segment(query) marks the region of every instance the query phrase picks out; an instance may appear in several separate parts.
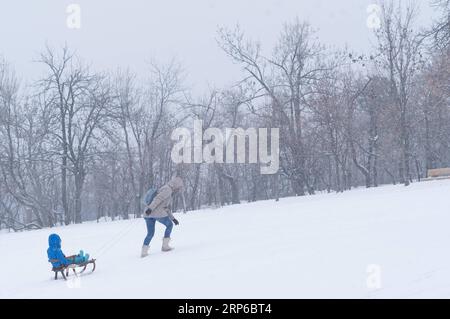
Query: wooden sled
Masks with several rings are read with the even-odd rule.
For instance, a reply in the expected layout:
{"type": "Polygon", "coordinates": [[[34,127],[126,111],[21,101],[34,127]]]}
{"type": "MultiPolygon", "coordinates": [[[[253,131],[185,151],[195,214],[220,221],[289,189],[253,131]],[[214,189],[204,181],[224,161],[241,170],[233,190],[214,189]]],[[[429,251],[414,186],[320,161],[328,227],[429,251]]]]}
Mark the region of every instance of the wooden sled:
{"type": "MultiPolygon", "coordinates": [[[[69,275],[69,271],[72,270],[75,275],[76,276],[77,276],[85,271],[86,271],[88,265],[92,263],[92,271],[90,272],[94,272],[96,268],[96,259],[92,259],[88,261],[83,263],[77,264],[71,264],[67,266],[55,267],[52,268],[52,270],[55,274],[55,280],[59,279],[58,278],[58,274],[60,273],[65,281],[69,275]],[[76,270],[78,268],[82,268],[82,269],[78,274],[76,270]]],[[[50,262],[56,262],[59,260],[50,260],[50,262]]]]}

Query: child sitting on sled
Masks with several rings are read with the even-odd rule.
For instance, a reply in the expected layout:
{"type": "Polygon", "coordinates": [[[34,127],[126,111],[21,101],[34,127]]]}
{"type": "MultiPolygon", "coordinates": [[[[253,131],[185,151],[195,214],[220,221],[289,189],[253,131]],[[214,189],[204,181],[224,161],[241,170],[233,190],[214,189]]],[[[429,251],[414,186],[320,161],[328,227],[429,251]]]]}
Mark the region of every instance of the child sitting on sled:
{"type": "Polygon", "coordinates": [[[81,264],[89,261],[89,254],[85,254],[81,249],[79,255],[70,256],[66,257],[63,253],[61,249],[61,239],[59,235],[55,234],[51,234],[48,239],[49,247],[47,251],[48,258],[54,268],[64,267],[73,264],[81,264]]]}

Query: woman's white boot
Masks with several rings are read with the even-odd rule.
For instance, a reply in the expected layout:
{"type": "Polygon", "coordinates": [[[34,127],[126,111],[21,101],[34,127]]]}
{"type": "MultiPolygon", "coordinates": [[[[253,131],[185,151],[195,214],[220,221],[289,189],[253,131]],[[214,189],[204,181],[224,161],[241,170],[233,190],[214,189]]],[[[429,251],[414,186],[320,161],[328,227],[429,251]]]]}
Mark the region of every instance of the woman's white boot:
{"type": "Polygon", "coordinates": [[[173,250],[174,248],[169,246],[170,238],[163,238],[163,240],[162,251],[167,252],[173,250]]]}
{"type": "Polygon", "coordinates": [[[147,245],[143,245],[142,247],[141,254],[141,258],[143,258],[147,256],[148,256],[148,254],[149,246],[147,245]]]}

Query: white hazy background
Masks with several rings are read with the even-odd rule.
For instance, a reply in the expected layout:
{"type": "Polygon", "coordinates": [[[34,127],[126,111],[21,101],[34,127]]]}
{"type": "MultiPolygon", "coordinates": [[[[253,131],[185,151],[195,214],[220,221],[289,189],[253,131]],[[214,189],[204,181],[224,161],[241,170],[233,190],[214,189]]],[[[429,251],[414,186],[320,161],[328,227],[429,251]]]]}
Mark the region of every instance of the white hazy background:
{"type": "MultiPolygon", "coordinates": [[[[40,75],[40,66],[34,62],[47,43],[50,47],[60,47],[66,44],[86,61],[99,70],[113,69],[126,66],[140,77],[145,77],[148,63],[152,59],[161,62],[168,62],[174,57],[182,64],[186,72],[187,82],[194,91],[201,91],[208,86],[223,86],[238,80],[240,71],[220,49],[216,42],[218,26],[234,27],[238,23],[249,37],[263,41],[263,50],[269,54],[284,23],[297,17],[310,22],[317,30],[321,42],[329,46],[340,47],[347,46],[358,52],[363,52],[370,48],[372,32],[367,26],[367,6],[377,1],[371,0],[188,0],[80,0],[76,1],[54,0],[31,1],[27,0],[0,0],[0,52],[14,67],[20,77],[32,80],[40,75]],[[73,3],[81,6],[81,29],[68,29],[66,7],[73,3]]],[[[432,20],[432,11],[428,0],[416,2],[421,8],[420,23],[427,26],[432,20]]]]}

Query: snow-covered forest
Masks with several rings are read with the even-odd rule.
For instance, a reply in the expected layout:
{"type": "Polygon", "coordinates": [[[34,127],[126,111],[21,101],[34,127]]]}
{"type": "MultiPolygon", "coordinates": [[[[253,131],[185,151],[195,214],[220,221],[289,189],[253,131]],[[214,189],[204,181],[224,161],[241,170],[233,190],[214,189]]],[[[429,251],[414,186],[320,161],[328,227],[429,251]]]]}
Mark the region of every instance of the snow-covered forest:
{"type": "MultiPolygon", "coordinates": [[[[141,216],[143,210],[142,197],[151,185],[162,186],[176,171],[185,178],[185,203],[188,210],[293,196],[312,195],[319,192],[344,192],[358,186],[375,187],[384,184],[408,184],[426,177],[428,169],[450,166],[450,0],[432,0],[439,18],[426,25],[418,24],[416,7],[388,1],[382,2],[379,28],[374,28],[375,40],[370,54],[362,54],[349,48],[330,48],[317,37],[315,26],[299,19],[286,22],[274,47],[270,48],[246,35],[246,30],[234,25],[218,27],[217,44],[226,56],[242,69],[242,78],[231,86],[211,89],[200,94],[190,91],[184,80],[187,70],[176,58],[169,63],[151,63],[144,82],[129,70],[113,67],[107,72],[99,72],[76,53],[76,48],[45,45],[36,59],[44,71],[39,79],[24,85],[27,74],[17,74],[5,56],[0,63],[0,229],[21,230],[65,225],[103,218],[124,219],[141,216]],[[170,156],[173,143],[171,133],[177,127],[192,127],[193,120],[203,120],[203,130],[212,127],[280,127],[280,170],[275,175],[261,175],[257,164],[174,164],[170,156]]],[[[176,208],[182,208],[179,199],[176,208]]]]}

